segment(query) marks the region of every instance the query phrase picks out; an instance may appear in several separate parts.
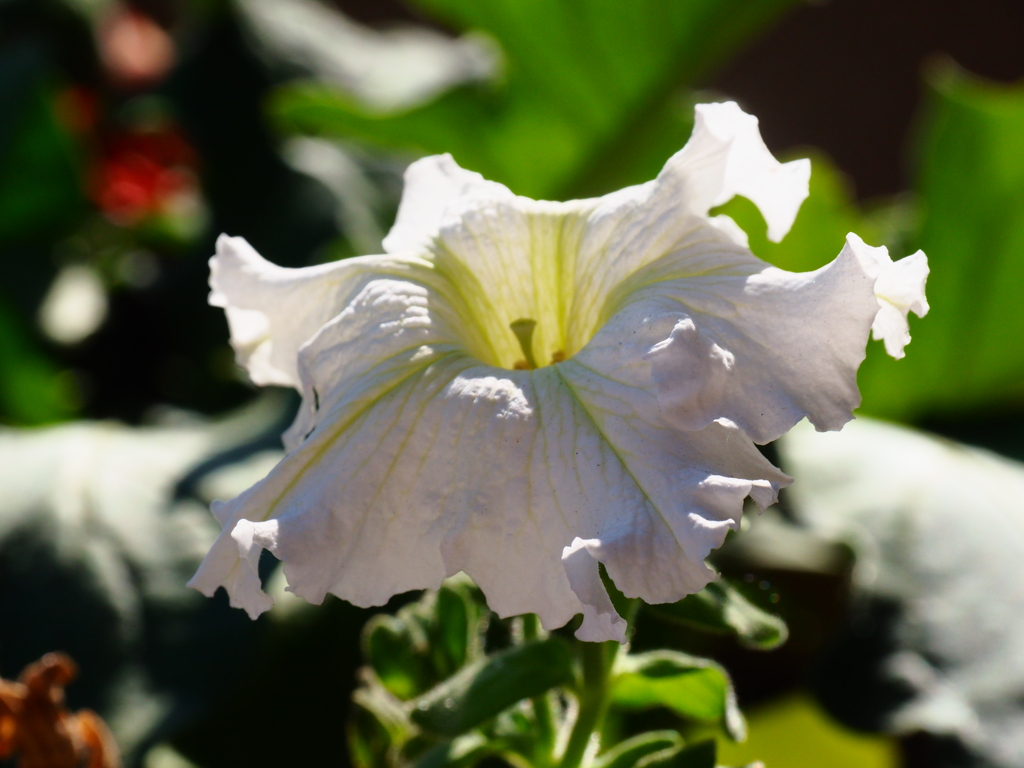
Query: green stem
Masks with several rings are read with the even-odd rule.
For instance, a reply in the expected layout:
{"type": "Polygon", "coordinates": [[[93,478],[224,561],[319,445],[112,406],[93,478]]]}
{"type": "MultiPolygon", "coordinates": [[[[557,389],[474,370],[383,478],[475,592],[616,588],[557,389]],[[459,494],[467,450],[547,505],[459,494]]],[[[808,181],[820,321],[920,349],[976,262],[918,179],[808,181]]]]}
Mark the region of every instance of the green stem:
{"type": "Polygon", "coordinates": [[[579,768],[582,762],[593,734],[600,729],[608,707],[609,679],[612,665],[620,645],[614,642],[599,643],[579,642],[583,671],[583,683],[579,698],[579,711],[559,768],[579,768]]]}
{"type": "MultiPolygon", "coordinates": [[[[548,694],[544,693],[531,700],[535,718],[537,733],[536,739],[538,764],[543,765],[551,765],[555,743],[555,730],[554,719],[548,694]]],[[[536,640],[541,636],[541,627],[539,617],[535,614],[526,614],[522,616],[523,637],[524,641],[536,640]]]]}

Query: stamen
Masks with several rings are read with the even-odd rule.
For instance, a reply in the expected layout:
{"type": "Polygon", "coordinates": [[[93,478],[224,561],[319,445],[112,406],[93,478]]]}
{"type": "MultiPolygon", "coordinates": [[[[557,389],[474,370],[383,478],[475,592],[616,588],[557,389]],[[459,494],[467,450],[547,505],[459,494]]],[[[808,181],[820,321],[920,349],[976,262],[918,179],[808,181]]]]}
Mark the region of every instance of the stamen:
{"type": "Polygon", "coordinates": [[[514,369],[533,369],[537,368],[536,361],[533,353],[532,338],[537,323],[534,319],[522,318],[514,321],[510,324],[510,328],[517,338],[526,360],[515,363],[514,369]],[[525,361],[525,366],[520,365],[525,361]]]}

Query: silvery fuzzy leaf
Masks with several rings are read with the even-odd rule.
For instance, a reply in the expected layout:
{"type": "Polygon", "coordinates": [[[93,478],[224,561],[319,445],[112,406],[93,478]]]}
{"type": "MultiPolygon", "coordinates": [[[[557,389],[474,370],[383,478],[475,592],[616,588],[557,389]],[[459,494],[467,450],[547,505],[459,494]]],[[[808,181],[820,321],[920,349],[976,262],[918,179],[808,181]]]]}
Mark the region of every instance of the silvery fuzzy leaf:
{"type": "Polygon", "coordinates": [[[1009,767],[1024,764],[1024,596],[1019,568],[1024,549],[1024,465],[988,453],[911,430],[860,418],[838,434],[815,434],[810,428],[798,427],[781,441],[782,464],[798,478],[792,493],[797,519],[826,540],[847,542],[856,553],[855,588],[860,599],[850,618],[850,631],[826,668],[821,688],[828,706],[851,725],[905,734],[922,730],[960,743],[979,765],[1009,767]]]}
{"type": "Polygon", "coordinates": [[[478,34],[453,39],[427,27],[406,26],[383,30],[377,30],[355,22],[337,10],[315,0],[237,0],[236,5],[259,46],[273,56],[297,66],[321,80],[340,88],[364,107],[384,112],[413,108],[455,85],[489,79],[498,72],[498,48],[478,34]]]}
{"type": "Polygon", "coordinates": [[[135,428],[109,422],[80,422],[39,429],[0,429],[0,613],[0,674],[13,678],[24,664],[51,650],[65,650],[78,662],[82,675],[68,690],[72,706],[90,706],[105,715],[129,761],[169,718],[195,711],[233,668],[229,660],[261,631],[220,604],[198,598],[184,583],[218,532],[206,508],[206,493],[233,495],[265,473],[271,444],[262,438],[281,416],[283,401],[272,396],[234,417],[213,423],[180,414],[160,425],[135,428]]]}

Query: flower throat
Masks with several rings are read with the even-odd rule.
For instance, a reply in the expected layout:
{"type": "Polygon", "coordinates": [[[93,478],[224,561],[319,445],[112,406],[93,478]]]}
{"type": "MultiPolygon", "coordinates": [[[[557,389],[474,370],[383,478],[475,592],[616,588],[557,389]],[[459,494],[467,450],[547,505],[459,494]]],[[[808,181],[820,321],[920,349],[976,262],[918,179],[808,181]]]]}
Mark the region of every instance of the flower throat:
{"type": "MultiPolygon", "coordinates": [[[[538,368],[533,350],[533,334],[538,322],[530,318],[521,318],[510,323],[510,327],[518,341],[524,357],[514,363],[513,370],[530,370],[538,368]]],[[[561,350],[556,350],[552,355],[550,364],[555,364],[561,362],[565,359],[565,353],[561,350]]]]}

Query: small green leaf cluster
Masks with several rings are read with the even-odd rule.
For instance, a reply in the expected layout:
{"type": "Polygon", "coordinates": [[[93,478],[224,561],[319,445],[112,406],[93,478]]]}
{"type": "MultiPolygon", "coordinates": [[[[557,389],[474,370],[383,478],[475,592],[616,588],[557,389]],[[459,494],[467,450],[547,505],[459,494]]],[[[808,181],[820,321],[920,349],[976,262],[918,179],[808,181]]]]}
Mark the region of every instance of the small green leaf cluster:
{"type": "MultiPolygon", "coordinates": [[[[571,626],[546,635],[533,615],[502,621],[487,610],[481,593],[466,577],[455,577],[392,615],[380,614],[367,623],[363,635],[364,666],[348,726],[349,748],[354,764],[360,768],[469,768],[483,762],[521,767],[598,768],[715,767],[715,741],[688,742],[678,730],[655,730],[621,739],[621,715],[655,709],[667,710],[680,718],[681,731],[694,724],[717,727],[738,741],[745,738],[746,727],[728,673],[714,661],[670,650],[630,654],[626,645],[582,643],[570,637],[571,626]]],[[[733,635],[741,644],[765,650],[782,643],[787,635],[784,622],[751,604],[731,585],[717,583],[677,604],[652,608],[616,595],[631,618],[642,608],[687,630],[733,635]]]]}
{"type": "Polygon", "coordinates": [[[700,630],[706,632],[733,636],[741,646],[754,650],[771,650],[783,644],[788,637],[788,630],[784,621],[778,616],[768,613],[753,603],[734,585],[724,578],[708,585],[705,589],[673,604],[648,606],[646,610],[664,621],[700,630]]]}

